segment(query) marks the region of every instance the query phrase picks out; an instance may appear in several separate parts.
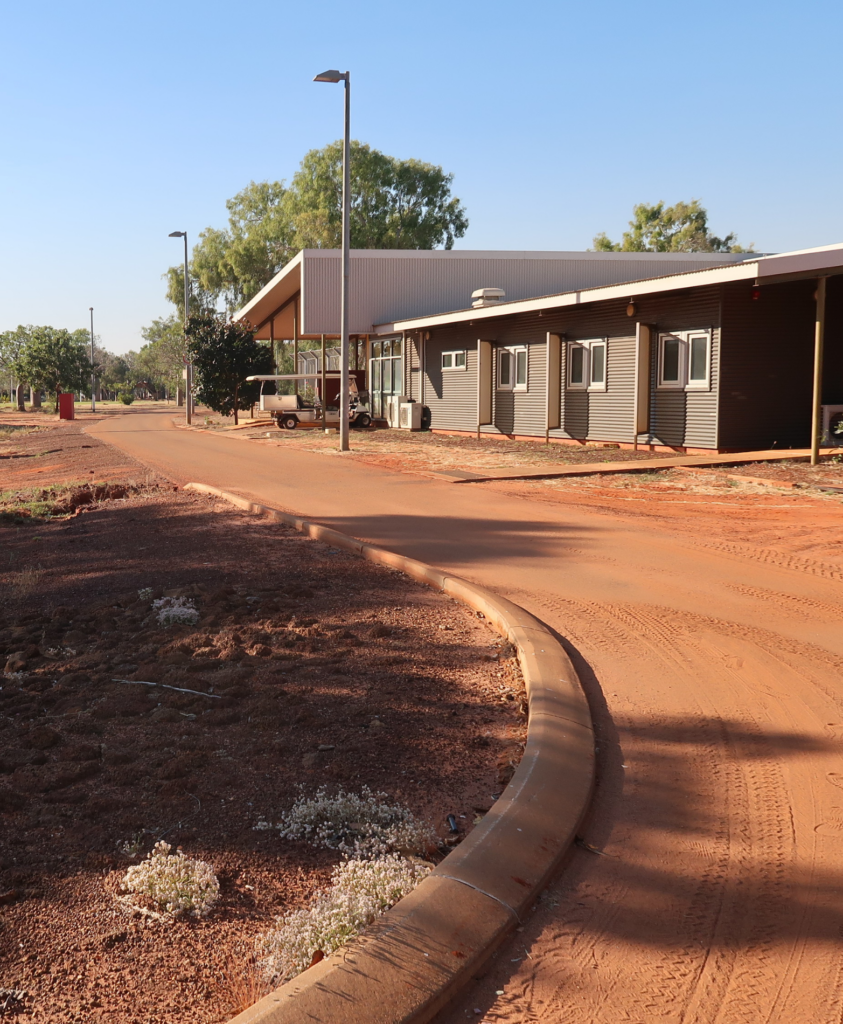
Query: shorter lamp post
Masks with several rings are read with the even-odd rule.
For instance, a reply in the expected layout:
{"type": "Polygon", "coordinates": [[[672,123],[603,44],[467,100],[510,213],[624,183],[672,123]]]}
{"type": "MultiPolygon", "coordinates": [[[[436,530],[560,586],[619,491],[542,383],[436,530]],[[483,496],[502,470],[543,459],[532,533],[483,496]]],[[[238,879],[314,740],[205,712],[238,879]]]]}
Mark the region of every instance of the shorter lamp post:
{"type": "Polygon", "coordinates": [[[96,385],[94,353],[94,337],[93,314],[93,307],[89,307],[90,315],[90,333],[91,355],[91,387],[92,391],[91,398],[91,411],[96,412],[96,385]]]}
{"type": "MultiPolygon", "coordinates": [[[[184,241],[184,326],[186,339],[187,325],[189,312],[188,240],[186,231],[170,232],[169,237],[183,237],[184,241]]],[[[191,425],[192,419],[192,363],[188,360],[186,366],[186,393],[185,397],[186,423],[191,425]]]]}

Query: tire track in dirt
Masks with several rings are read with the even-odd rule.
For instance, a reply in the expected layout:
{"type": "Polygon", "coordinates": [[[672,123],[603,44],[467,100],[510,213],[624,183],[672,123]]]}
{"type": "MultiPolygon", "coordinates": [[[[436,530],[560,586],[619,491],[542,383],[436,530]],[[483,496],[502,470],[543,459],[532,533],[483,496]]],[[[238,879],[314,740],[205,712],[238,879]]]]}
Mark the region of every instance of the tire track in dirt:
{"type": "MultiPolygon", "coordinates": [[[[637,887],[620,884],[617,860],[643,822],[618,822],[605,849],[612,858],[586,864],[586,874],[572,868],[561,884],[564,924],[536,937],[532,950],[542,961],[520,969],[484,1019],[497,1022],[559,1022],[563,1024],[668,1021],[678,1024],[746,1024],[796,1020],[839,1021],[840,970],[829,959],[819,965],[825,982],[808,1007],[797,981],[805,956],[807,933],[796,917],[810,918],[810,909],[798,909],[794,884],[797,835],[786,772],[768,729],[766,706],[748,698],[757,686],[774,685],[778,676],[806,675],[806,663],[839,670],[843,660],[819,646],[782,637],[773,631],[721,619],[660,608],[577,600],[530,592],[531,602],[545,608],[548,619],[565,621],[566,636],[598,670],[608,661],[621,675],[645,664],[647,675],[696,681],[694,699],[670,720],[671,742],[692,752],[696,793],[686,777],[683,791],[695,801],[697,833],[685,842],[686,851],[664,848],[665,860],[678,855],[695,864],[672,893],[675,918],[658,933],[650,949],[624,948],[638,969],[612,962],[624,906],[637,887]],[[754,663],[765,656],[771,663],[761,672],[754,663]],[[707,686],[713,676],[720,676],[715,694],[707,686]],[[783,916],[792,926],[780,935],[783,916]],[[813,1016],[792,1016],[797,1007],[813,1016]]],[[[646,714],[614,714],[619,734],[629,737],[629,749],[660,745],[651,735],[664,731],[665,712],[652,703],[646,714]]],[[[741,595],[753,601],[768,601],[768,592],[741,595]]],[[[652,879],[653,863],[643,863],[641,877],[652,879]]],[[[605,691],[616,686],[611,669],[604,679],[605,691]]],[[[843,789],[843,771],[835,781],[828,789],[843,789]]]]}
{"type": "Polygon", "coordinates": [[[834,581],[843,581],[843,567],[829,563],[806,558],[769,548],[764,548],[727,541],[707,541],[696,539],[695,546],[737,557],[743,560],[749,560],[834,581]]]}
{"type": "Polygon", "coordinates": [[[783,609],[790,615],[798,615],[807,621],[814,621],[819,618],[829,622],[839,622],[843,613],[843,608],[802,596],[798,596],[743,584],[725,583],[727,587],[742,596],[770,603],[783,609]]]}

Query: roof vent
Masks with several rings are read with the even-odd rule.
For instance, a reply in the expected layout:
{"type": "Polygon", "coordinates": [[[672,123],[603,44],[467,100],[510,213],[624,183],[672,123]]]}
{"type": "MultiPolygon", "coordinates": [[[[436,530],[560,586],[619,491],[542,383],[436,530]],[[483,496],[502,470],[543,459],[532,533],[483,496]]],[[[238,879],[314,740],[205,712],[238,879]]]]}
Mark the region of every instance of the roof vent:
{"type": "Polygon", "coordinates": [[[503,301],[505,297],[505,292],[503,289],[494,287],[487,287],[485,288],[480,288],[472,292],[472,307],[475,308],[494,305],[503,301]]]}

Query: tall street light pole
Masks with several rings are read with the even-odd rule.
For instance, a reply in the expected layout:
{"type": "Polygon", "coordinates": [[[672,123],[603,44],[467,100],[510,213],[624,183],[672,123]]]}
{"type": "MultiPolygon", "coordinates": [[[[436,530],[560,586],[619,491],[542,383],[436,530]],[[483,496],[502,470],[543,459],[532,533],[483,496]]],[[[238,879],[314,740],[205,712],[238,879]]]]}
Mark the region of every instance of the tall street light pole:
{"type": "Polygon", "coordinates": [[[349,451],[349,420],[350,410],[349,387],[349,298],[350,223],[350,71],[342,73],[336,70],[330,70],[316,76],[313,81],[335,83],[344,82],[345,108],[344,117],[343,164],[342,235],[342,282],[341,299],[340,416],[340,451],[349,451]]]}
{"type": "MultiPolygon", "coordinates": [[[[188,246],[187,232],[176,231],[170,233],[168,237],[183,237],[184,241],[184,319],[185,339],[187,330],[187,323],[189,315],[189,291],[188,246]]],[[[186,369],[185,407],[186,411],[186,422],[189,426],[192,422],[192,363],[188,358],[186,369]]]]}
{"type": "Polygon", "coordinates": [[[90,331],[91,357],[91,386],[92,390],[91,401],[91,411],[96,412],[96,396],[95,398],[96,385],[94,353],[94,337],[93,314],[93,307],[89,307],[90,315],[90,331]]]}

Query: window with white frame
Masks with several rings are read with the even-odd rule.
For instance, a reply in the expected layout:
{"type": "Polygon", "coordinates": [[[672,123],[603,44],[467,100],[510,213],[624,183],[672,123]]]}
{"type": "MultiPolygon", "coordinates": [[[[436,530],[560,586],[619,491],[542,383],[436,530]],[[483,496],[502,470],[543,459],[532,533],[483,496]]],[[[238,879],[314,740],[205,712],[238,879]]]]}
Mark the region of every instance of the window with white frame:
{"type": "Polygon", "coordinates": [[[658,372],[658,388],[663,389],[704,390],[710,389],[711,365],[711,332],[707,330],[696,330],[659,335],[658,372]]]}
{"type": "Polygon", "coordinates": [[[442,353],[441,360],[441,366],[443,370],[448,369],[457,369],[466,370],[466,350],[458,350],[456,351],[447,351],[442,353]]]}
{"type": "Polygon", "coordinates": [[[511,346],[498,349],[498,390],[521,391],[528,391],[528,346],[511,346]]]}
{"type": "Polygon", "coordinates": [[[572,390],[605,391],[607,387],[607,340],[603,338],[568,342],[567,349],[567,389],[572,390]]]}

